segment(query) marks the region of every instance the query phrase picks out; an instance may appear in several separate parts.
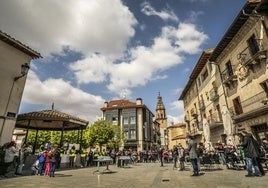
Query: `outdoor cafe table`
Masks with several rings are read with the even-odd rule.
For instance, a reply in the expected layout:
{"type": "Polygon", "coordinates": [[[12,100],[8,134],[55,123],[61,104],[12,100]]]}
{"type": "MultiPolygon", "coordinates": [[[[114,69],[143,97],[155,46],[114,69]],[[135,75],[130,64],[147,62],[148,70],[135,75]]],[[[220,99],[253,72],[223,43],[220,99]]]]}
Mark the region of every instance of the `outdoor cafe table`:
{"type": "Polygon", "coordinates": [[[109,164],[113,161],[111,157],[107,156],[99,156],[98,159],[93,160],[93,161],[97,162],[97,170],[93,172],[93,174],[96,173],[103,173],[107,172],[109,173],[113,172],[109,169],[109,164]],[[107,168],[102,171],[100,171],[100,163],[104,164],[105,163],[106,167],[107,168]]]}
{"type": "Polygon", "coordinates": [[[128,166],[126,165],[130,162],[131,158],[130,156],[118,156],[118,162],[120,165],[120,167],[123,167],[128,166]]]}

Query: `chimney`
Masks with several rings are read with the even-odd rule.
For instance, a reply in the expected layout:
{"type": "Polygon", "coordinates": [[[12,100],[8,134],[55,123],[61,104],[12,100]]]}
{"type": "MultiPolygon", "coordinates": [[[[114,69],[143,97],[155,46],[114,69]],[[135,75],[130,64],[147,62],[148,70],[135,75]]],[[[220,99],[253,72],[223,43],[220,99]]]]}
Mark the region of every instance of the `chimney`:
{"type": "Polygon", "coordinates": [[[108,106],[108,102],[106,100],[104,103],[104,107],[107,108],[108,106]]]}
{"type": "Polygon", "coordinates": [[[142,105],[142,99],[141,98],[137,98],[136,101],[136,105],[142,105]]]}

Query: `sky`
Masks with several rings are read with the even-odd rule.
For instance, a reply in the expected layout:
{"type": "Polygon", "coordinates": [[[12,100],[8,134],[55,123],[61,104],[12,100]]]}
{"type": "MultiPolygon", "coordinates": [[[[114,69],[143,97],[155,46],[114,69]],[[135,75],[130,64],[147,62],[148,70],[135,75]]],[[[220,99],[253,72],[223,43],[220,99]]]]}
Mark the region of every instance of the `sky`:
{"type": "Polygon", "coordinates": [[[32,60],[30,65],[19,113],[25,113],[49,109],[54,105],[54,109],[88,120],[90,124],[101,118],[102,113],[100,109],[106,101],[125,99],[135,102],[137,98],[142,98],[143,103],[155,114],[159,92],[162,97],[169,123],[178,123],[184,121],[183,102],[178,100],[189,79],[190,75],[200,56],[204,50],[216,47],[239,12],[245,4],[247,0],[44,0],[40,1],[32,0],[0,0],[0,30],[33,49],[41,54],[43,58],[32,60]]]}

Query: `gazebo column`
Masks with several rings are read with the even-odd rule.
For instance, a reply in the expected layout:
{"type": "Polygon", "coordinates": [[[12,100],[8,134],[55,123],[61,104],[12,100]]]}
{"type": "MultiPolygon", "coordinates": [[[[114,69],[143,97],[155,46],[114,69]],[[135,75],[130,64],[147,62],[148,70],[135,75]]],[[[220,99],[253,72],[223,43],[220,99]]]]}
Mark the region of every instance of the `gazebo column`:
{"type": "Polygon", "coordinates": [[[81,153],[82,145],[83,131],[82,126],[80,126],[80,131],[81,129],[80,136],[80,148],[79,149],[81,153]]]}
{"type": "Polygon", "coordinates": [[[62,147],[63,143],[63,136],[64,132],[65,122],[63,122],[62,127],[61,133],[60,144],[60,149],[62,147]]]}
{"type": "Polygon", "coordinates": [[[24,143],[27,143],[28,131],[29,131],[30,121],[32,120],[28,120],[27,129],[26,134],[24,139],[24,143]]]}
{"type": "Polygon", "coordinates": [[[35,154],[36,147],[37,143],[37,139],[39,130],[37,128],[35,138],[35,142],[33,148],[32,154],[35,154]]]}

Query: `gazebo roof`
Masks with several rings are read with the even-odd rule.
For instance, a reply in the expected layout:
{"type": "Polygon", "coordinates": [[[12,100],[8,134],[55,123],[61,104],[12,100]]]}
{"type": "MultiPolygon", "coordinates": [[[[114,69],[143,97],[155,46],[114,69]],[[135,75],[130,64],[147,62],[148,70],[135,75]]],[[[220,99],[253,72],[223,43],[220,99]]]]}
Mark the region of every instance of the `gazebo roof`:
{"type": "Polygon", "coordinates": [[[85,129],[87,126],[89,122],[87,121],[59,111],[53,109],[51,110],[44,110],[35,112],[31,112],[18,115],[17,120],[15,127],[18,128],[30,129],[39,130],[70,130],[85,129]]]}

